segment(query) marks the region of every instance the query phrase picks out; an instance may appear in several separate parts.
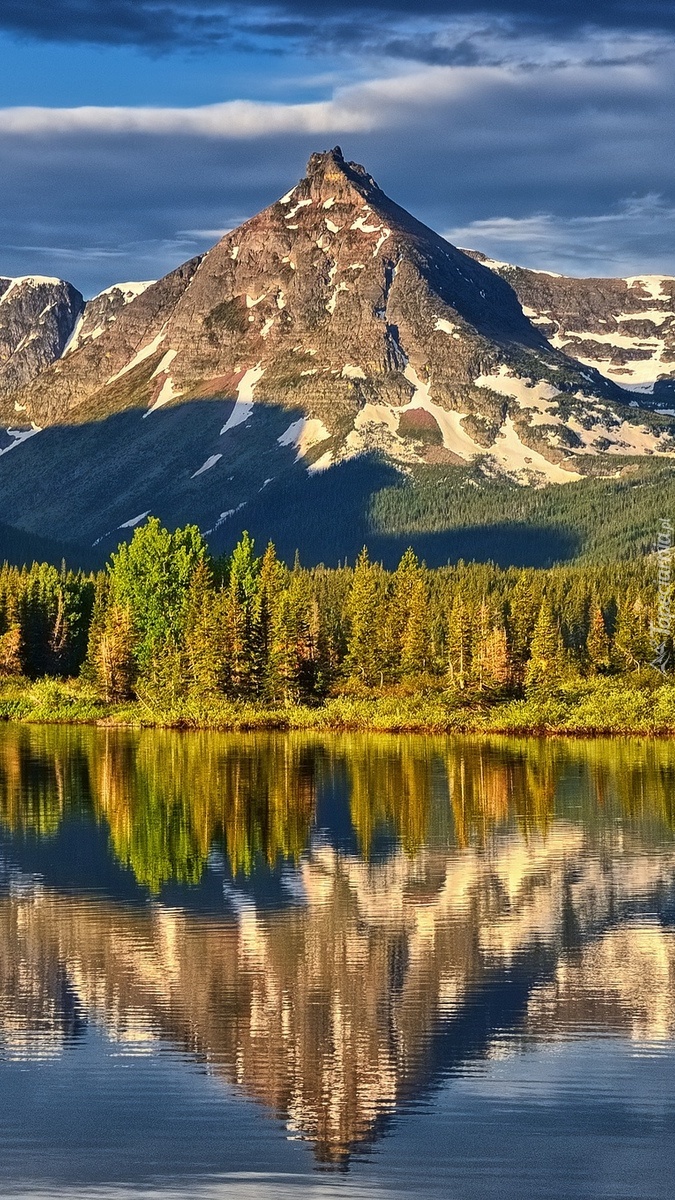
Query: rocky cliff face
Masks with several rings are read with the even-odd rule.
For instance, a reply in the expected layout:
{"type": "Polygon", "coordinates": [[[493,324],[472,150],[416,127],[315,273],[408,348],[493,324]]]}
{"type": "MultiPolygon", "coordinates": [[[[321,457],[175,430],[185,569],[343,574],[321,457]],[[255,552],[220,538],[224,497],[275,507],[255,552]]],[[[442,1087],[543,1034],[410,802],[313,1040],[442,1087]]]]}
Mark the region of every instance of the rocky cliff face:
{"type": "Polygon", "coordinates": [[[62,280],[40,276],[27,276],[16,278],[0,278],[0,411],[4,417],[23,410],[13,402],[24,387],[60,356],[84,307],[83,297],[72,285],[62,280]]]}
{"type": "Polygon", "coordinates": [[[113,324],[122,308],[145,290],[149,283],[116,284],[87,302],[71,284],[61,279],[37,276],[0,279],[0,426],[0,453],[19,444],[39,429],[36,423],[29,420],[22,398],[24,390],[58,359],[64,358],[81,346],[94,340],[113,324]]]}
{"type": "Polygon", "coordinates": [[[116,283],[85,303],[61,356],[66,357],[89,342],[94,340],[109,329],[125,306],[147,289],[153,281],[116,283]]]}
{"type": "Polygon", "coordinates": [[[529,319],[543,332],[551,344],[638,395],[653,396],[655,402],[672,399],[675,394],[675,278],[661,275],[645,275],[619,279],[571,278],[497,262],[477,252],[466,251],[507,281],[517,294],[529,319]]]}

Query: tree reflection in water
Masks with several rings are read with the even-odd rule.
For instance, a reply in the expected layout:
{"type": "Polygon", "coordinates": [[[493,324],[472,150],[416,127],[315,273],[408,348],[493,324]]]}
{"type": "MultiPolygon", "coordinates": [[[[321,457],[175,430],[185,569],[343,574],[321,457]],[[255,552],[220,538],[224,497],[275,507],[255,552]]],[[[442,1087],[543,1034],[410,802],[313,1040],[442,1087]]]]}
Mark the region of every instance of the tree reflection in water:
{"type": "Polygon", "coordinates": [[[0,1045],[5,1056],[55,1055],[90,1022],[111,1038],[151,1047],[165,1041],[183,1048],[278,1114],[293,1134],[312,1140],[318,1160],[340,1166],[401,1106],[418,1102],[440,1079],[504,1048],[600,1030],[637,1039],[670,1039],[675,1033],[675,946],[665,920],[642,915],[666,913],[673,896],[675,747],[667,742],[420,738],[379,736],[229,735],[16,726],[0,733],[0,820],[5,831],[0,899],[0,1045]],[[109,889],[60,887],[45,868],[39,880],[22,866],[24,847],[55,843],[66,824],[76,831],[94,825],[107,832],[110,853],[136,880],[147,900],[132,904],[109,889]],[[203,912],[193,903],[206,879],[222,874],[222,911],[203,912]],[[167,885],[183,885],[180,906],[167,900],[167,885]],[[266,900],[259,895],[262,877],[280,885],[266,900]],[[341,804],[349,806],[351,837],[340,826],[341,804]]]}

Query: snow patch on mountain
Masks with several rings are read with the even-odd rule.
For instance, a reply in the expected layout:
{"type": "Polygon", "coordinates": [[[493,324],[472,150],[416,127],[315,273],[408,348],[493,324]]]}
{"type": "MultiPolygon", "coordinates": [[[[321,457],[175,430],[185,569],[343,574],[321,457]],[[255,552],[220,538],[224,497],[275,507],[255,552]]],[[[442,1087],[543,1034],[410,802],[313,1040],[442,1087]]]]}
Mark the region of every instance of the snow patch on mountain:
{"type": "Polygon", "coordinates": [[[474,380],[475,386],[489,389],[501,395],[517,400],[522,408],[541,408],[548,405],[549,401],[560,392],[554,385],[541,381],[535,383],[529,378],[525,378],[512,375],[507,367],[502,365],[497,373],[488,375],[483,374],[474,380]]]}
{"type": "Polygon", "coordinates": [[[526,482],[529,475],[543,477],[547,482],[561,484],[568,483],[583,478],[578,473],[563,468],[551,462],[542,454],[523,443],[517,431],[512,418],[507,416],[489,452],[491,457],[508,473],[513,474],[522,482],[526,482]]]}
{"type": "Polygon", "coordinates": [[[195,478],[212,469],[223,456],[221,453],[216,453],[208,457],[201,467],[196,470],[190,477],[191,479],[195,478]]]}
{"type": "Polygon", "coordinates": [[[221,435],[246,422],[252,413],[254,402],[254,388],[264,374],[264,369],[259,362],[255,367],[250,368],[245,371],[237,387],[237,397],[232,411],[227,421],[220,431],[221,435]]]}
{"type": "Polygon", "coordinates": [[[626,277],[624,281],[626,282],[629,288],[639,287],[643,290],[647,292],[649,297],[656,300],[661,299],[670,299],[669,292],[664,291],[664,284],[667,282],[673,282],[673,277],[661,275],[641,275],[643,276],[626,277]]]}
{"type": "Polygon", "coordinates": [[[115,382],[151,356],[157,351],[165,337],[166,329],[164,325],[153,339],[138,350],[129,362],[118,371],[106,380],[106,386],[115,382]]]}
{"type": "Polygon", "coordinates": [[[176,388],[170,375],[168,375],[164,381],[157,397],[151,407],[143,414],[144,418],[178,397],[182,394],[180,390],[176,388]]]}
{"type": "Polygon", "coordinates": [[[10,278],[8,287],[0,297],[0,304],[5,303],[13,291],[24,286],[32,288],[36,288],[44,285],[51,286],[59,286],[64,282],[56,277],[50,277],[38,275],[26,275],[28,276],[12,277],[10,278]]]}
{"type": "Polygon", "coordinates": [[[119,529],[134,528],[150,515],[151,510],[147,510],[128,520],[116,527],[119,529]]]}
{"type": "Polygon", "coordinates": [[[314,418],[300,418],[293,422],[289,426],[277,439],[279,445],[296,447],[296,461],[303,457],[310,449],[328,439],[331,435],[321,420],[314,418]]]}
{"type": "Polygon", "coordinates": [[[438,318],[435,323],[434,328],[435,331],[443,332],[450,336],[453,336],[456,340],[461,336],[457,331],[457,326],[448,320],[442,318],[438,318]]]}
{"type": "Polygon", "coordinates": [[[0,448],[0,456],[1,456],[16,448],[41,431],[36,425],[28,429],[16,429],[10,428],[5,431],[8,437],[12,439],[11,443],[3,448],[0,448]]]}
{"type": "Polygon", "coordinates": [[[164,355],[150,377],[155,378],[161,374],[168,371],[171,364],[177,355],[178,351],[174,349],[169,349],[164,355]]]}
{"type": "Polygon", "coordinates": [[[156,282],[155,280],[147,280],[145,281],[130,281],[113,284],[99,293],[92,299],[98,299],[105,296],[114,295],[119,292],[127,304],[140,295],[156,282]]]}

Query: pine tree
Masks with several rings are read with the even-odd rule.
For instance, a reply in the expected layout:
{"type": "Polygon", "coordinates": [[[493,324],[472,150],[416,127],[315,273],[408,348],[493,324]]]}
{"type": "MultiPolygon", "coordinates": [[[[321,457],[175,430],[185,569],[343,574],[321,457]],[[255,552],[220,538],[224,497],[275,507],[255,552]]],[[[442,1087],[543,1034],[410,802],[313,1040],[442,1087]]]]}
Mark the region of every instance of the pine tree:
{"type": "Polygon", "coordinates": [[[559,623],[554,614],[550,600],[544,597],[533,633],[530,651],[530,658],[525,669],[525,685],[528,690],[533,691],[553,687],[560,681],[564,667],[564,650],[559,623]]]}
{"type": "Polygon", "coordinates": [[[373,686],[382,681],[385,664],[380,652],[379,635],[381,624],[379,571],[369,560],[367,548],[363,548],[357,560],[347,603],[347,615],[349,622],[349,635],[344,665],[348,675],[368,686],[373,686]]]}
{"type": "Polygon", "coordinates": [[[383,618],[378,636],[383,677],[397,682],[403,674],[414,673],[414,668],[411,663],[403,665],[404,645],[410,616],[412,595],[416,588],[421,573],[419,563],[413,550],[409,548],[402,557],[395,572],[385,582],[385,592],[383,596],[383,618]]]}
{"type": "Polygon", "coordinates": [[[511,680],[512,670],[506,630],[501,616],[487,600],[483,599],[479,608],[473,631],[472,662],[472,678],[481,690],[487,689],[493,690],[505,687],[511,680]]]}
{"type": "Polygon", "coordinates": [[[401,654],[401,670],[403,675],[409,677],[419,676],[426,671],[429,661],[429,618],[427,585],[422,571],[418,569],[410,582],[406,617],[402,635],[401,654]]]}
{"type": "Polygon", "coordinates": [[[198,698],[203,699],[214,697],[223,690],[225,642],[223,623],[223,593],[215,590],[212,571],[205,561],[197,565],[192,578],[187,606],[184,641],[185,659],[188,692],[198,698]]]}
{"type": "Polygon", "coordinates": [[[252,695],[255,689],[253,675],[253,624],[259,595],[261,561],[254,555],[254,542],[245,531],[229,559],[227,571],[227,598],[224,604],[225,656],[226,690],[234,696],[243,697],[252,695]]]}
{"type": "Polygon", "coordinates": [[[279,598],[284,585],[285,569],[278,561],[274,544],[269,542],[260,566],[258,593],[252,614],[250,639],[251,653],[251,668],[250,672],[252,693],[258,700],[273,699],[280,689],[279,679],[275,675],[274,648],[273,641],[278,612],[279,598]]]}
{"type": "Polygon", "coordinates": [[[90,673],[99,693],[107,704],[131,699],[137,671],[135,653],[137,641],[129,608],[112,602],[107,608],[91,642],[89,654],[90,673]]]}
{"type": "Polygon", "coordinates": [[[457,593],[453,601],[448,620],[447,643],[448,680],[451,686],[463,691],[470,681],[472,640],[471,631],[471,613],[462,595],[457,593]]]}
{"type": "Polygon", "coordinates": [[[508,618],[507,631],[512,654],[513,671],[518,683],[523,681],[530,652],[530,646],[541,607],[541,585],[532,571],[522,571],[519,575],[510,597],[508,607],[508,618]]]}
{"type": "Polygon", "coordinates": [[[592,600],[589,615],[589,625],[585,648],[587,659],[591,673],[595,674],[608,671],[611,664],[611,644],[607,632],[603,613],[596,595],[592,600]]]}
{"type": "Polygon", "coordinates": [[[654,647],[649,631],[649,612],[640,595],[630,592],[619,603],[614,641],[613,657],[620,671],[639,671],[651,662],[654,654],[654,647]]]}

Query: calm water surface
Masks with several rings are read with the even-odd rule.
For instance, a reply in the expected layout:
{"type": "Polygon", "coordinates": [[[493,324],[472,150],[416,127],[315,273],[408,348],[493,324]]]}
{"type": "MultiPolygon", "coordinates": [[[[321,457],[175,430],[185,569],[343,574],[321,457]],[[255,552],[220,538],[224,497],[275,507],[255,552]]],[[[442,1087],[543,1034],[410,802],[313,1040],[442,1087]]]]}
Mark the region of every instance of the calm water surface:
{"type": "Polygon", "coordinates": [[[0,1194],[9,1197],[193,1197],[197,1200],[314,1197],[588,1198],[669,1198],[675,1188],[675,742],[227,735],[0,726],[0,1194]]]}

